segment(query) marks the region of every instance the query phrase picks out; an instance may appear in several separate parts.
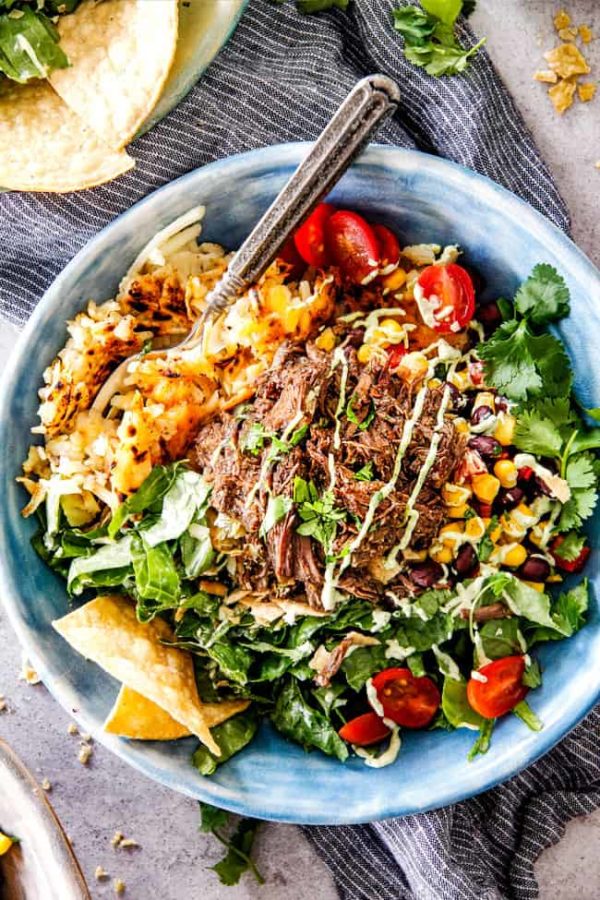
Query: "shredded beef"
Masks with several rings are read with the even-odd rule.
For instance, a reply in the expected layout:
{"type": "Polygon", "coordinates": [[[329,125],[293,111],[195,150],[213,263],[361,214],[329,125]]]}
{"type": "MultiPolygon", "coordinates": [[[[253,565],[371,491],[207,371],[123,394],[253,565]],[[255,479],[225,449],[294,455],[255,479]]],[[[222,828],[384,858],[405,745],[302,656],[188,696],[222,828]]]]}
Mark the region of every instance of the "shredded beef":
{"type": "MultiPolygon", "coordinates": [[[[443,387],[428,390],[420,417],[416,421],[392,490],[386,487],[393,478],[405,425],[414,408],[416,388],[410,388],[382,362],[359,365],[352,333],[341,343],[345,364],[316,348],[315,344],[281,346],[270,369],[259,382],[253,402],[236,413],[225,413],[201,427],[190,451],[192,463],[213,484],[211,503],[215,510],[241,522],[245,530],[236,555],[236,574],[241,587],[253,590],[271,589],[277,595],[306,596],[311,605],[320,609],[327,554],[345,560],[344,550],[356,537],[363,522],[373,508],[371,526],[342,568],[337,586],[340,591],[375,602],[385,601],[386,581],[373,576],[372,560],[383,560],[393,551],[400,564],[392,584],[416,586],[397,546],[406,529],[408,501],[430,450],[444,393],[443,387]],[[265,535],[260,534],[270,496],[293,500],[295,479],[313,483],[320,498],[333,486],[333,505],[345,513],[338,523],[332,545],[326,549],[314,536],[297,533],[302,520],[294,503],[265,535]],[[372,480],[359,480],[355,474],[366,465],[372,466],[372,480]],[[345,398],[340,406],[343,377],[347,380],[345,398]]],[[[426,549],[437,535],[443,519],[443,506],[439,493],[464,455],[464,440],[446,418],[440,431],[435,459],[412,506],[418,515],[407,546],[412,550],[426,549]]]]}

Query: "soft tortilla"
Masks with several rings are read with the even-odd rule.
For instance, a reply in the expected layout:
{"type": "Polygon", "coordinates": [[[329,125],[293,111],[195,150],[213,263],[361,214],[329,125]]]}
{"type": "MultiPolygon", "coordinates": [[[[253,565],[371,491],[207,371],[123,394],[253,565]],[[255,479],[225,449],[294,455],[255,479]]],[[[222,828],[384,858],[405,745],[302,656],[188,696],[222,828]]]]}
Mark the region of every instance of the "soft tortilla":
{"type": "Polygon", "coordinates": [[[160,642],[173,640],[173,633],[165,621],[157,618],[148,623],[140,623],[136,617],[134,604],[126,598],[119,596],[100,596],[52,624],[74,649],[97,664],[116,679],[156,704],[197,737],[215,756],[220,756],[220,750],[210,733],[209,720],[198,695],[192,658],[188,652],[160,642]]]}
{"type": "Polygon", "coordinates": [[[8,83],[0,89],[0,189],[64,192],[96,186],[123,174],[134,166],[134,161],[125,151],[115,151],[102,142],[90,127],[84,124],[45,81],[35,81],[27,84],[8,83]]]}
{"type": "MultiPolygon", "coordinates": [[[[145,697],[128,687],[123,685],[104,726],[106,732],[116,734],[122,737],[138,740],[167,741],[189,736],[191,732],[172,718],[167,712],[145,697]]],[[[246,709],[251,702],[247,700],[227,700],[220,703],[203,704],[202,711],[208,727],[212,728],[246,709]]]]}
{"type": "Polygon", "coordinates": [[[153,109],[160,97],[175,55],[178,33],[178,0],[104,0],[100,4],[93,0],[84,0],[72,14],[61,17],[58,24],[61,48],[70,60],[71,67],[53,71],[49,77],[52,85],[69,106],[111,147],[121,148],[131,141],[153,109]]]}

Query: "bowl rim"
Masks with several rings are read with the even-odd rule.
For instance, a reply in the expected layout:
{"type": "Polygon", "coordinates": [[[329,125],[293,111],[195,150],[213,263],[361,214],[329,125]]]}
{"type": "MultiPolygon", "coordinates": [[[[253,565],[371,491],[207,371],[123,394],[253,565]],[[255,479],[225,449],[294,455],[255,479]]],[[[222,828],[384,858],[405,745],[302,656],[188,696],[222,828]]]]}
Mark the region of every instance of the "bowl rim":
{"type": "MultiPolygon", "coordinates": [[[[474,768],[471,788],[449,786],[421,804],[399,804],[391,797],[385,808],[352,814],[340,808],[304,815],[301,820],[293,813],[293,798],[256,798],[252,806],[245,798],[232,796],[231,791],[208,779],[200,779],[192,786],[189,780],[178,778],[129,750],[129,742],[106,734],[87,718],[85,709],[73,712],[73,692],[59,678],[50,674],[38,649],[34,634],[18,610],[18,592],[11,587],[11,559],[0,552],[0,575],[6,584],[1,598],[9,622],[52,696],[103,745],[144,775],[184,795],[218,805],[235,813],[295,824],[357,824],[438,809],[475,796],[508,780],[547,753],[580,722],[600,699],[600,672],[586,697],[580,697],[567,712],[537,733],[535,745],[512,763],[508,760],[496,767],[493,773],[478,773],[474,768]]],[[[196,169],[159,188],[119,215],[78,251],[46,291],[20,335],[0,381],[0,431],[7,416],[9,387],[20,362],[42,319],[59,297],[72,272],[93,260],[104,240],[117,223],[124,225],[145,210],[160,208],[163,199],[182,186],[193,183],[205,171],[222,175],[233,168],[235,177],[258,168],[296,166],[311,146],[313,142],[293,142],[270,146],[226,157],[196,169]]],[[[600,287],[600,272],[566,234],[526,202],[486,177],[459,164],[415,150],[409,150],[388,145],[374,144],[361,154],[358,162],[386,165],[407,175],[424,167],[432,174],[442,175],[447,183],[477,190],[478,198],[491,202],[509,221],[516,216],[530,231],[544,233],[545,242],[557,256],[566,252],[582,274],[600,287]]]]}

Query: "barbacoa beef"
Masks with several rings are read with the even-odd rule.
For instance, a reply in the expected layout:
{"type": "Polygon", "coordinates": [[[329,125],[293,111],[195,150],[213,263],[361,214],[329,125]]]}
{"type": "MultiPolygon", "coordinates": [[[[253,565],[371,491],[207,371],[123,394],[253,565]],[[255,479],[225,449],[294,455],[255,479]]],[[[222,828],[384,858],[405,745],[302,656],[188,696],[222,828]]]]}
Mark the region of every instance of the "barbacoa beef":
{"type": "MultiPolygon", "coordinates": [[[[235,555],[237,580],[242,587],[254,590],[270,589],[279,595],[306,596],[313,607],[320,607],[326,562],[324,546],[312,536],[297,534],[301,521],[295,503],[265,535],[261,532],[270,497],[293,498],[296,477],[313,483],[320,498],[330,490],[334,468],[333,498],[335,507],[346,513],[339,523],[330,553],[340,554],[356,536],[374,497],[392,478],[405,423],[412,413],[416,392],[378,360],[363,368],[358,362],[351,337],[342,345],[345,362],[333,364],[332,354],[321,352],[313,345],[284,345],[277,353],[270,370],[259,382],[254,400],[241,410],[223,414],[201,427],[189,454],[193,464],[213,485],[211,503],[216,511],[242,523],[245,532],[235,555]],[[372,480],[356,479],[356,474],[365,466],[371,466],[372,480]],[[346,379],[344,407],[337,415],[343,375],[346,379]],[[347,402],[351,401],[351,416],[347,416],[347,402]]],[[[415,425],[393,490],[376,507],[372,526],[354,552],[339,581],[338,590],[376,602],[389,587],[399,586],[405,591],[407,567],[399,553],[400,570],[383,579],[374,576],[374,561],[382,561],[398,544],[405,530],[407,502],[429,451],[444,390],[435,387],[427,393],[422,413],[415,425]]],[[[442,427],[436,457],[413,507],[419,514],[408,547],[413,550],[428,548],[442,524],[444,508],[439,494],[464,452],[464,442],[449,420],[442,427]]]]}

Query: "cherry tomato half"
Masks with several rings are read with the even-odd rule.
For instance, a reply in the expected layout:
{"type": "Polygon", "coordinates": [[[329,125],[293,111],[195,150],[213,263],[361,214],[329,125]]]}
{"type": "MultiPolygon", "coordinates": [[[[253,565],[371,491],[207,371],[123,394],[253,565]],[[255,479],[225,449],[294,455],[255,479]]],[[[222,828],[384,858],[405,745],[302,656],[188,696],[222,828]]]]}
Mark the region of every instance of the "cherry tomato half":
{"type": "Polygon", "coordinates": [[[397,724],[410,728],[423,728],[432,721],[440,705],[440,693],[434,682],[426,676],[415,677],[408,668],[389,668],[373,676],[372,683],[377,692],[378,698],[383,707],[385,716],[397,724]]]}
{"type": "Polygon", "coordinates": [[[327,224],[328,245],[333,263],[340,267],[345,276],[356,284],[360,284],[379,266],[380,254],[379,242],[373,229],[360,215],[354,212],[345,210],[339,210],[332,215],[327,224]]]}
{"type": "Polygon", "coordinates": [[[467,698],[470,705],[475,711],[485,718],[489,719],[496,718],[505,714],[511,710],[524,699],[528,692],[528,688],[522,684],[522,679],[525,669],[525,660],[523,656],[511,656],[495,660],[478,670],[481,676],[485,677],[485,681],[475,679],[471,677],[467,684],[467,698]]]}
{"type": "Polygon", "coordinates": [[[399,241],[393,232],[384,225],[377,224],[372,226],[374,232],[379,242],[379,255],[382,266],[397,264],[400,258],[401,251],[399,241]]]}
{"type": "Polygon", "coordinates": [[[422,290],[424,299],[429,299],[435,295],[442,304],[432,313],[435,320],[434,330],[441,334],[448,333],[462,329],[473,317],[475,309],[475,294],[472,280],[467,271],[457,264],[430,265],[419,275],[418,284],[422,290]]]}
{"type": "Polygon", "coordinates": [[[390,733],[390,729],[386,726],[381,718],[374,712],[368,712],[357,717],[346,723],[339,731],[339,736],[344,740],[350,743],[360,746],[367,746],[378,743],[386,738],[390,733]]]}
{"type": "Polygon", "coordinates": [[[294,241],[299,254],[307,264],[319,268],[329,265],[330,260],[326,242],[326,225],[336,210],[330,203],[320,203],[294,233],[294,241]]]}
{"type": "Polygon", "coordinates": [[[565,560],[560,555],[559,548],[565,539],[563,535],[556,537],[551,544],[550,550],[556,565],[560,569],[569,573],[576,573],[581,572],[585,565],[592,549],[588,546],[584,546],[577,557],[573,560],[565,560]]]}

